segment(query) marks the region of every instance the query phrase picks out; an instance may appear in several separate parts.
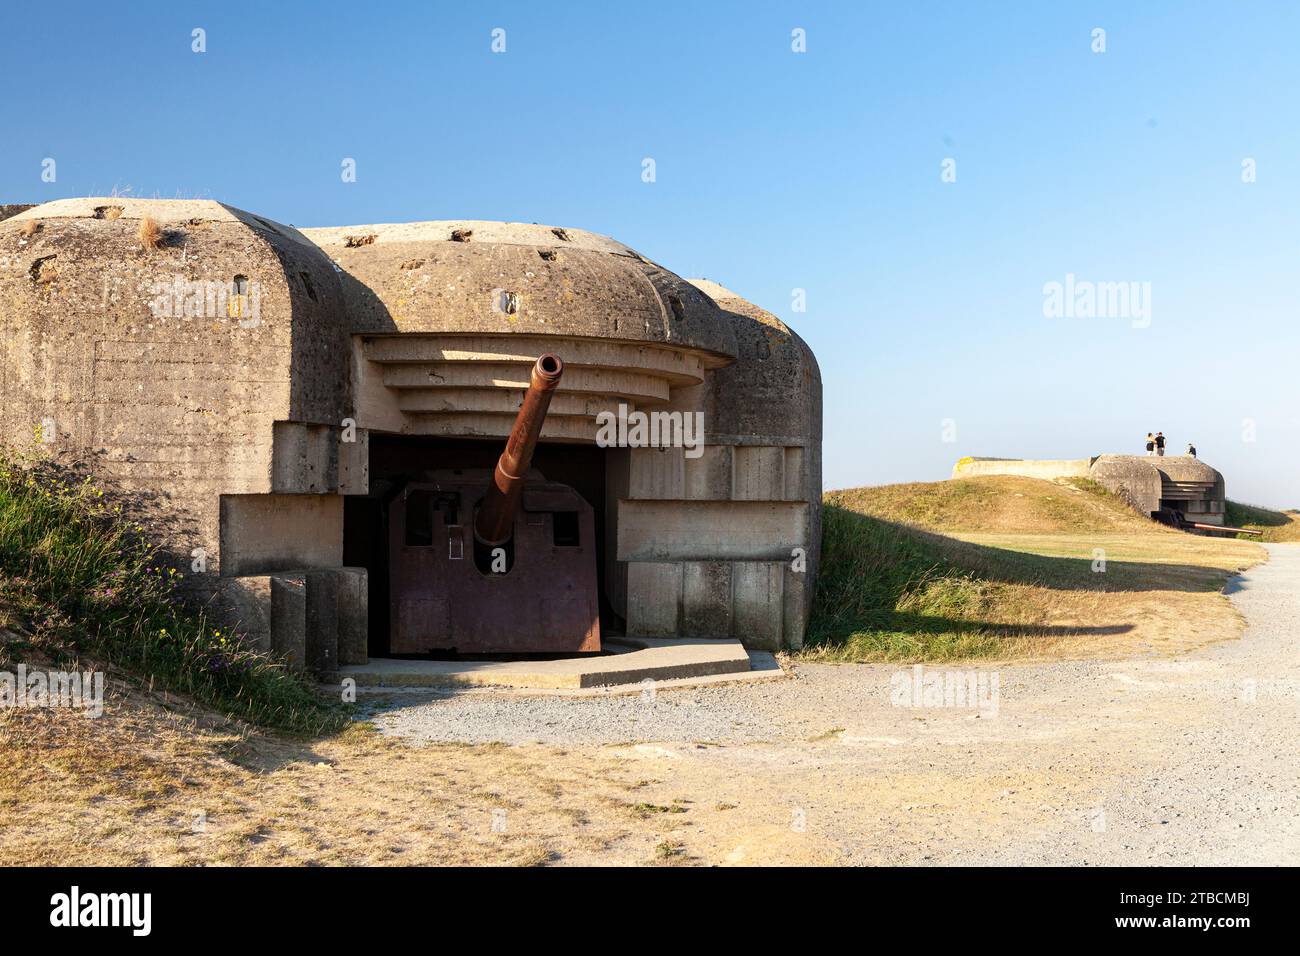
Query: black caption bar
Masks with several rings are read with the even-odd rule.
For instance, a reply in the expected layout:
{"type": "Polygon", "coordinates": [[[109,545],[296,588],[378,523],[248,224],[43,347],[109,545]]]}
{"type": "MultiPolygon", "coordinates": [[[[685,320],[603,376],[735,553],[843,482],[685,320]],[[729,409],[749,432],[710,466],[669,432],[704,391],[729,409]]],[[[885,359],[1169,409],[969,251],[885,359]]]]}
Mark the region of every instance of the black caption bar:
{"type": "Polygon", "coordinates": [[[753,922],[741,912],[762,912],[775,903],[783,921],[799,916],[828,927],[848,921],[869,935],[903,925],[928,926],[944,935],[965,926],[981,934],[1051,931],[1071,940],[1103,936],[1236,941],[1284,931],[1291,872],[1259,869],[916,869],[730,870],[644,869],[595,874],[581,869],[480,870],[422,869],[70,869],[1,870],[9,939],[75,937],[79,943],[98,937],[128,946],[164,941],[243,942],[373,942],[377,926],[428,926],[433,919],[444,932],[461,919],[482,919],[495,936],[580,919],[587,939],[604,929],[618,939],[639,919],[672,920],[700,907],[735,916],[716,925],[753,922]]]}

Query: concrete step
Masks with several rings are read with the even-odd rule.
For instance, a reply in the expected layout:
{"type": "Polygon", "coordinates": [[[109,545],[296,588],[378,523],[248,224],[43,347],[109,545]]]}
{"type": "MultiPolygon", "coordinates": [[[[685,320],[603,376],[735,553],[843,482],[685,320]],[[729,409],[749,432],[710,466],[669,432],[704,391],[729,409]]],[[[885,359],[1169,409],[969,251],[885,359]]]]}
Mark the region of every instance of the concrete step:
{"type": "Polygon", "coordinates": [[[359,689],[470,686],[547,689],[574,689],[638,684],[645,680],[664,681],[732,674],[739,675],[751,671],[750,657],[739,641],[728,639],[618,639],[605,641],[609,654],[549,660],[509,661],[452,661],[373,659],[366,665],[341,666],[323,678],[322,683],[335,687],[344,679],[352,678],[359,689]]]}

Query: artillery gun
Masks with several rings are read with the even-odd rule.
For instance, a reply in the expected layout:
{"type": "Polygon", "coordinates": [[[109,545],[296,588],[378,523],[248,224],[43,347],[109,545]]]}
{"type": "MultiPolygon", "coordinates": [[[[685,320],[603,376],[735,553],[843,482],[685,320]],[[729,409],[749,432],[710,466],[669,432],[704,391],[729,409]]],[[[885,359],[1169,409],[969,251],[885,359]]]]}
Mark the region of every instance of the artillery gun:
{"type": "Polygon", "coordinates": [[[390,653],[416,655],[452,651],[460,653],[563,653],[600,651],[600,638],[594,509],[573,487],[549,481],[530,466],[553,394],[564,372],[561,357],[549,352],[538,359],[505,447],[491,475],[484,469],[435,470],[428,479],[408,483],[389,506],[390,653]]]}
{"type": "Polygon", "coordinates": [[[1169,507],[1163,507],[1152,516],[1158,522],[1177,529],[1190,532],[1218,532],[1228,534],[1242,534],[1256,536],[1260,536],[1262,532],[1255,530],[1198,522],[1188,521],[1181,510],[1169,507]]]}

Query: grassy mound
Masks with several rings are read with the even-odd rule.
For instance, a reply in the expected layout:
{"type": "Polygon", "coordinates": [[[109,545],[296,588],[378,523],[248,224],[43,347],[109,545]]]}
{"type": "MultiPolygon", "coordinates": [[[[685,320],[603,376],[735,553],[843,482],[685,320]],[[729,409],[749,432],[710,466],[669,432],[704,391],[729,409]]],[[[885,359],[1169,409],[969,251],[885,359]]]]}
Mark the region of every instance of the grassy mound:
{"type": "Polygon", "coordinates": [[[1085,481],[1066,485],[1034,479],[998,477],[844,490],[825,496],[821,571],[804,654],[815,659],[908,661],[1017,656],[1027,654],[1095,651],[1101,643],[1129,635],[1156,645],[1167,645],[1160,628],[1191,630],[1191,623],[1218,621],[1219,590],[1231,572],[1258,560],[1257,549],[1238,542],[1180,534],[1138,517],[1115,497],[1085,481]]]}
{"type": "Polygon", "coordinates": [[[1261,537],[1255,540],[1270,542],[1283,542],[1300,541],[1300,510],[1277,511],[1230,501],[1227,504],[1225,522],[1231,526],[1261,531],[1261,537]]]}
{"type": "Polygon", "coordinates": [[[1086,478],[1060,483],[1014,476],[984,476],[929,483],[912,483],[846,490],[833,493],[838,504],[851,510],[886,521],[942,532],[1043,533],[1081,533],[1136,529],[1150,525],[1121,500],[1086,478]]]}
{"type": "Polygon", "coordinates": [[[86,655],[100,666],[125,669],[152,687],[187,694],[228,714],[264,726],[298,733],[315,733],[337,728],[347,719],[343,709],[321,700],[308,683],[265,655],[246,649],[236,635],[209,623],[201,613],[177,600],[180,573],[164,564],[154,550],[89,481],[74,484],[60,478],[49,466],[21,465],[0,456],[0,626],[16,636],[16,640],[0,641],[0,664],[8,667],[22,654],[62,664],[86,655]]]}

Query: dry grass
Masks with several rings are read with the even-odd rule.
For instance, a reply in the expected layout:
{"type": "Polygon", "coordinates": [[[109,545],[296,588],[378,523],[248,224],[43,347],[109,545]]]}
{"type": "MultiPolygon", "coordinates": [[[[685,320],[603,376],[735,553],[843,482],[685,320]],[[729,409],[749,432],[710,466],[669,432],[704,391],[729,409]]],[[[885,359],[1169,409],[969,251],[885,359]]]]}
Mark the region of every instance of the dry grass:
{"type": "Polygon", "coordinates": [[[1255,540],[1269,542],[1287,542],[1300,541],[1300,511],[1294,510],[1280,511],[1229,501],[1225,518],[1228,525],[1261,531],[1261,536],[1255,540]]]}
{"type": "Polygon", "coordinates": [[[0,710],[0,857],[9,865],[478,865],[530,865],[598,862],[609,852],[626,862],[654,863],[655,845],[673,832],[677,814],[642,814],[635,809],[640,767],[543,748],[440,746],[414,747],[379,736],[363,724],[334,737],[306,742],[258,732],[176,698],[149,694],[115,679],[102,717],[94,719],[59,710],[0,710]]]}
{"type": "Polygon", "coordinates": [[[1119,499],[1086,479],[1055,482],[1011,476],[986,476],[939,482],[902,484],[852,489],[831,493],[829,499],[850,510],[879,519],[945,533],[956,531],[1011,533],[1079,533],[1145,529],[1151,525],[1119,499]]]}
{"type": "Polygon", "coordinates": [[[958,534],[954,538],[981,546],[1045,558],[1075,561],[1097,580],[1086,587],[1063,588],[1029,584],[1013,586],[1005,595],[998,612],[1029,635],[1004,656],[1041,658],[1114,657],[1143,653],[1177,653],[1240,634],[1244,622],[1220,590],[1229,575],[1263,560],[1259,547],[1250,542],[1192,535],[1156,527],[1135,533],[1078,535],[958,534]],[[1105,556],[1104,570],[1092,571],[1097,555],[1105,556]]]}
{"type": "Polygon", "coordinates": [[[1230,574],[1264,559],[1263,550],[1253,543],[1179,533],[1138,516],[1120,501],[1088,482],[1055,483],[1035,479],[996,477],[832,492],[826,496],[822,570],[804,659],[838,661],[946,661],[979,658],[1089,657],[1179,651],[1240,633],[1241,621],[1220,591],[1230,574]]]}
{"type": "MultiPolygon", "coordinates": [[[[913,862],[936,835],[932,822],[941,819],[944,835],[963,825],[968,839],[1025,829],[1044,789],[1072,802],[1086,799],[1071,760],[1094,771],[1112,757],[1093,738],[1066,738],[1054,753],[1051,738],[988,772],[916,771],[912,761],[884,770],[816,760],[816,772],[796,772],[792,751],[755,751],[753,757],[648,760],[629,748],[413,745],[381,737],[365,725],[316,740],[287,739],[214,714],[180,698],[150,693],[121,678],[112,680],[103,718],[91,720],[66,711],[0,711],[0,859],[11,865],[461,865],[843,863],[843,839],[819,831],[824,818],[810,812],[808,833],[791,828],[790,808],[833,804],[849,832],[886,831],[903,844],[880,862],[913,862]],[[1013,791],[1029,794],[1023,804],[1006,798],[1013,791]]],[[[887,592],[895,620],[911,624],[930,616],[957,623],[972,613],[1001,656],[1067,656],[1171,651],[1236,632],[1237,619],[1216,588],[1229,570],[1257,560],[1261,549],[1247,542],[1185,535],[1118,516],[1109,529],[1028,534],[1016,513],[1043,514],[1051,505],[1030,500],[997,511],[1000,530],[955,531],[940,536],[857,515],[880,533],[880,561],[896,561],[908,541],[907,560],[953,562],[961,574],[900,577],[910,588],[887,592]],[[1098,548],[1106,552],[1106,571],[1090,570],[1098,548]]],[[[806,748],[843,747],[841,721],[797,745],[806,748]]],[[[851,644],[837,657],[824,647],[827,659],[853,659],[851,644]]],[[[1050,485],[1044,495],[1070,494],[1050,485]]]]}
{"type": "Polygon", "coordinates": [[[140,221],[137,236],[142,248],[148,252],[157,250],[162,244],[163,232],[157,221],[152,216],[146,215],[140,221]]]}

